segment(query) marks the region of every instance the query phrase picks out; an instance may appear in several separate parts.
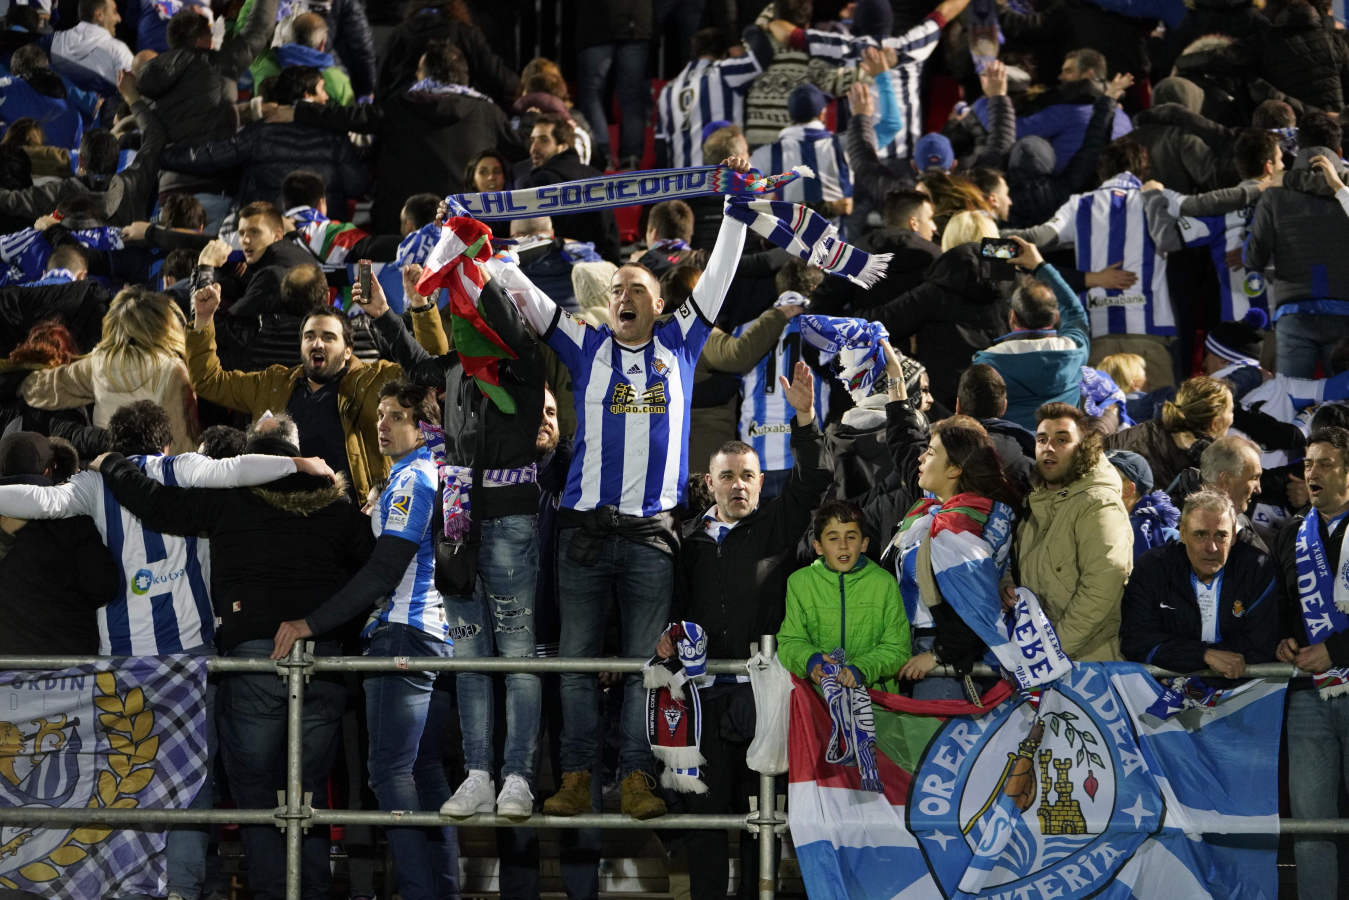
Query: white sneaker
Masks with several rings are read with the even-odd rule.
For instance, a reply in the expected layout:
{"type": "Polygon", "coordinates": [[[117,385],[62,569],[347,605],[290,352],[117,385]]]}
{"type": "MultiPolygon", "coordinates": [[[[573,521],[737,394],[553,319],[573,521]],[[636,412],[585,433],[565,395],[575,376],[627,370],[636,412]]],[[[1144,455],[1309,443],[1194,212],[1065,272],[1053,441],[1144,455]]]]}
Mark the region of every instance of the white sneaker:
{"type": "Polygon", "coordinates": [[[479,813],[491,813],[493,809],[493,797],[495,786],[488,772],[481,770],[470,770],[467,777],[452,797],[443,804],[440,810],[441,815],[464,817],[479,813]]]}
{"type": "Polygon", "coordinates": [[[506,777],[501,790],[496,799],[496,811],[498,815],[511,818],[526,818],[532,814],[534,807],[534,797],[525,778],[517,774],[511,774],[506,777]]]}

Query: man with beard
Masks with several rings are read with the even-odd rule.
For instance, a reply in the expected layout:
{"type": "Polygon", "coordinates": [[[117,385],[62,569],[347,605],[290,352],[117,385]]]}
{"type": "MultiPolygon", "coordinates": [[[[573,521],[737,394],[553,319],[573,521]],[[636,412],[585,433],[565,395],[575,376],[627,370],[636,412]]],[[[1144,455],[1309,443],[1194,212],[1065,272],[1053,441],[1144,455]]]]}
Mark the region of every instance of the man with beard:
{"type": "Polygon", "coordinates": [[[389,461],[379,453],[376,422],[380,388],[402,377],[400,365],[383,359],[369,364],[353,357],[350,322],[340,311],[317,310],[305,318],[300,331],[301,365],[292,367],[274,365],[257,372],[225,371],[217,354],[214,316],[220,304],[220,287],[213,284],[193,294],[195,320],[187,335],[188,368],[196,395],[230,409],[244,411],[255,420],[268,411],[289,413],[299,428],[304,455],[321,457],[336,472],[345,473],[355,498],[364,498],[372,485],[380,483],[389,475],[389,461]]]}
{"type": "Polygon", "coordinates": [[[1031,479],[1033,488],[1027,498],[1027,514],[1017,530],[1017,559],[1021,584],[1035,593],[1056,630],[1064,653],[1074,660],[1089,661],[1121,660],[1119,637],[1123,589],[1133,565],[1132,530],[1123,501],[1120,475],[1103,455],[1100,435],[1089,428],[1086,414],[1067,403],[1050,402],[1037,409],[1035,464],[1031,479]]]}

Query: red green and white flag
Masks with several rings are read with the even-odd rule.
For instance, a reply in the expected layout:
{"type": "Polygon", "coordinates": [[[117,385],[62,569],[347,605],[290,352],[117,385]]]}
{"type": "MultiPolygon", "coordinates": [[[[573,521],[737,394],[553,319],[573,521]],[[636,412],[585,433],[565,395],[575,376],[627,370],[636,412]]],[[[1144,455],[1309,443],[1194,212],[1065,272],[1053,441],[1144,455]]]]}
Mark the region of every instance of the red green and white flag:
{"type": "Polygon", "coordinates": [[[500,383],[499,364],[502,359],[516,359],[517,355],[485,320],[481,310],[480,297],[485,279],[479,264],[491,258],[491,228],[476,220],[465,217],[453,217],[444,222],[439,239],[427,258],[416,289],[423,296],[429,296],[441,287],[448,289],[448,304],[453,344],[465,372],[473,377],[481,392],[504,413],[512,414],[517,410],[514,401],[500,383]]]}

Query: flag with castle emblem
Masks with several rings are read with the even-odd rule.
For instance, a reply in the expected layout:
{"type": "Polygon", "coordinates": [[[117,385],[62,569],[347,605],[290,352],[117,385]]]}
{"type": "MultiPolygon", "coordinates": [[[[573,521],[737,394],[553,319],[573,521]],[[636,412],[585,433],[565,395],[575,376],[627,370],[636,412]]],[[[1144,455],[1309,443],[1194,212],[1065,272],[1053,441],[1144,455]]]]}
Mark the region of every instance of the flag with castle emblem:
{"type": "Polygon", "coordinates": [[[1166,690],[1135,664],[1075,663],[1071,671],[1035,697],[1006,690],[984,696],[988,709],[975,716],[965,702],[922,702],[872,691],[878,759],[884,793],[862,791],[855,767],[829,765],[824,758],[831,722],[820,695],[805,681],[791,695],[789,822],[808,895],[814,900],[969,898],[1028,900],[1086,897],[1251,900],[1278,897],[1275,858],[1278,826],[1277,761],[1285,683],[1254,681],[1223,694],[1209,707],[1191,708],[1163,720],[1147,713],[1166,690]]]}
{"type": "Polygon", "coordinates": [[[87,817],[78,824],[43,826],[19,822],[0,823],[0,886],[60,900],[84,900],[104,896],[162,895],[166,892],[165,830],[115,829],[99,821],[99,809],[186,808],[203,784],[207,763],[205,705],[206,661],[198,656],[124,657],[62,670],[0,672],[0,807],[87,809],[87,817]]]}

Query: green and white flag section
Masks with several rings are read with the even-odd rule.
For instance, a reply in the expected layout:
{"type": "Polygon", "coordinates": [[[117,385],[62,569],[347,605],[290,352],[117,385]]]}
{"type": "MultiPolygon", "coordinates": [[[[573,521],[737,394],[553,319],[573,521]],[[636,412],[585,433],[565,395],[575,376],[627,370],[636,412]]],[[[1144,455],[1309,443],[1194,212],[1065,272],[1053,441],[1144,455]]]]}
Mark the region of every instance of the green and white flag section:
{"type": "Polygon", "coordinates": [[[877,755],[884,794],[861,790],[857,768],[824,762],[832,721],[815,686],[797,678],[792,695],[789,752],[789,823],[810,900],[969,898],[1032,900],[1085,897],[1250,900],[1276,898],[1277,759],[1285,684],[1257,680],[1222,695],[1211,708],[1189,709],[1162,721],[1146,713],[1166,692],[1141,666],[1125,663],[1075,663],[1070,673],[1044,689],[1038,700],[1000,685],[984,697],[986,712],[960,701],[923,702],[872,691],[877,755]]]}

